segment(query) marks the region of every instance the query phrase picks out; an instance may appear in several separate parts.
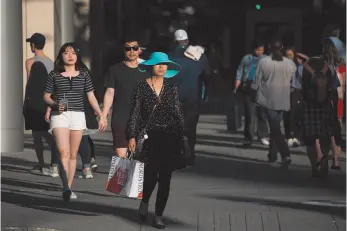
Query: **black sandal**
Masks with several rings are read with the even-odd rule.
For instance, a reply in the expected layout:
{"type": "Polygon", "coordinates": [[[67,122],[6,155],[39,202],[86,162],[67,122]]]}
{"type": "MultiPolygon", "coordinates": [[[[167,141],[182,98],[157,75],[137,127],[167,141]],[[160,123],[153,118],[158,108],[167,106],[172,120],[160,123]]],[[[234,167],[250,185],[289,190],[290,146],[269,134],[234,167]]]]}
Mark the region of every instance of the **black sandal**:
{"type": "Polygon", "coordinates": [[[323,163],[327,160],[328,156],[326,155],[324,156],[318,161],[317,160],[316,167],[319,168],[320,168],[323,163]]]}
{"type": "Polygon", "coordinates": [[[341,170],[341,166],[339,165],[332,165],[331,168],[333,170],[341,170]]]}

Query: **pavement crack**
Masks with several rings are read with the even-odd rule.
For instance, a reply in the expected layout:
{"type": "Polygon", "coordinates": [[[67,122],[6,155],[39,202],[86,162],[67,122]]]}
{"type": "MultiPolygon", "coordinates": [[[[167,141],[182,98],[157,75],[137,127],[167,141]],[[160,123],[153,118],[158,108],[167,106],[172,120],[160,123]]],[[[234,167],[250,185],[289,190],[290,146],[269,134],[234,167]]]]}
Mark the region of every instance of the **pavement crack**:
{"type": "Polygon", "coordinates": [[[336,220],[334,216],[334,215],[331,214],[332,220],[335,227],[337,231],[340,231],[338,226],[336,222],[336,220]]]}

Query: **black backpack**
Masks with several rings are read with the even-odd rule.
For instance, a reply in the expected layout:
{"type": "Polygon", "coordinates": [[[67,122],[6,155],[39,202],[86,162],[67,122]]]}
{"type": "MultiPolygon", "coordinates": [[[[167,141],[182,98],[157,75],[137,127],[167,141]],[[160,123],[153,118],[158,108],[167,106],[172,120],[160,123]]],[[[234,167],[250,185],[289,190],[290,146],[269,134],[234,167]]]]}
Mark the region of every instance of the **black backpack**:
{"type": "Polygon", "coordinates": [[[36,61],[32,65],[29,78],[26,87],[25,91],[25,95],[23,107],[23,113],[25,121],[25,130],[42,130],[44,131],[49,129],[49,124],[45,121],[44,117],[46,110],[46,104],[43,98],[45,85],[47,80],[48,75],[47,70],[44,64],[40,61],[36,61]]]}
{"type": "Polygon", "coordinates": [[[309,60],[303,64],[304,68],[302,78],[303,76],[303,96],[305,101],[312,102],[317,102],[321,103],[330,101],[331,89],[331,85],[332,75],[329,64],[323,59],[319,57],[314,57],[309,60]]]}

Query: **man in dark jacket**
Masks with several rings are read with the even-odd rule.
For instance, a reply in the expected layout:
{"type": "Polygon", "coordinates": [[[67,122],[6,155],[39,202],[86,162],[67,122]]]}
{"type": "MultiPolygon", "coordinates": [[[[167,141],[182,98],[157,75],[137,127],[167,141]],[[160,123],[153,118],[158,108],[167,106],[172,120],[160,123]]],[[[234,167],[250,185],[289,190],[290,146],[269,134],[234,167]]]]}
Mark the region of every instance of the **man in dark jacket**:
{"type": "Polygon", "coordinates": [[[194,149],[196,142],[196,133],[199,114],[199,109],[202,98],[202,83],[208,88],[208,81],[207,79],[211,73],[207,58],[204,53],[197,61],[187,57],[184,54],[189,44],[188,35],[186,31],[182,30],[177,30],[174,35],[177,45],[173,51],[169,54],[170,58],[181,66],[181,72],[170,81],[174,82],[177,86],[179,91],[179,99],[181,103],[185,121],[186,127],[188,131],[188,135],[187,136],[192,153],[192,157],[188,164],[190,166],[194,165],[195,157],[194,149]]]}

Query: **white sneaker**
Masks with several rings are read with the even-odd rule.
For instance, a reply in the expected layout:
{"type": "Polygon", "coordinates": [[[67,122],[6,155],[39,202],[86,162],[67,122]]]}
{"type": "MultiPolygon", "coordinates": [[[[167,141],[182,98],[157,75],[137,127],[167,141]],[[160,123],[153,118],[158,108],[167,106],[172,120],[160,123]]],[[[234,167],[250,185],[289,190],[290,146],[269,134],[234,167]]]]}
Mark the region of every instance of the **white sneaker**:
{"type": "Polygon", "coordinates": [[[300,141],[296,138],[294,138],[293,141],[293,146],[296,147],[300,146],[300,141]]]}
{"type": "Polygon", "coordinates": [[[51,177],[56,178],[54,177],[59,177],[59,174],[58,167],[50,167],[51,177]]]}
{"type": "Polygon", "coordinates": [[[71,199],[77,199],[77,195],[73,192],[71,192],[70,200],[71,199]]]}
{"type": "Polygon", "coordinates": [[[86,168],[88,169],[83,169],[82,174],[83,178],[86,179],[92,179],[93,177],[92,172],[90,168],[86,168]]]}
{"type": "Polygon", "coordinates": [[[51,172],[49,168],[42,167],[44,168],[41,169],[41,173],[46,176],[50,176],[51,174],[51,172]]]}
{"type": "Polygon", "coordinates": [[[267,146],[271,145],[270,144],[269,139],[267,138],[261,138],[260,142],[264,145],[267,146]]]}
{"type": "Polygon", "coordinates": [[[289,139],[288,139],[287,143],[289,147],[292,147],[294,142],[295,141],[291,138],[289,139]]]}

